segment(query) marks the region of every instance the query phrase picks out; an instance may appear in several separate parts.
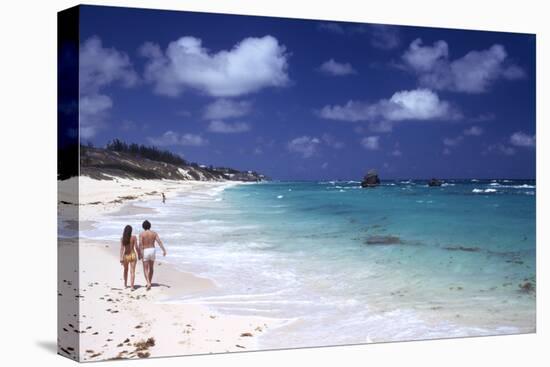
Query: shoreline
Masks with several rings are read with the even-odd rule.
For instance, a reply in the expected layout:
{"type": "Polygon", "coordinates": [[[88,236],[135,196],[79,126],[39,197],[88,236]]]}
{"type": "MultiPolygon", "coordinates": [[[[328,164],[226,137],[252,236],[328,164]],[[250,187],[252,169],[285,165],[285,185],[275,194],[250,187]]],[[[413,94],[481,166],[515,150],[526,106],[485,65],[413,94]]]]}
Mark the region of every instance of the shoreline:
{"type": "MultiPolygon", "coordinates": [[[[179,344],[174,344],[172,339],[187,331],[181,331],[181,325],[166,326],[161,329],[164,336],[168,335],[167,340],[162,342],[166,351],[156,346],[150,348],[150,356],[158,356],[180,354],[193,354],[214,353],[230,351],[260,350],[259,347],[267,349],[277,349],[286,347],[297,331],[304,332],[307,338],[308,327],[312,331],[315,327],[311,322],[316,320],[316,315],[310,318],[309,314],[290,318],[289,313],[272,315],[268,313],[269,317],[258,317],[254,315],[243,314],[228,307],[217,305],[225,303],[230,304],[236,301],[223,292],[228,290],[223,286],[216,286],[218,272],[202,271],[208,269],[209,263],[203,264],[203,259],[210,259],[211,250],[208,249],[208,245],[224,242],[224,233],[228,233],[224,226],[234,226],[243,225],[244,229],[248,223],[236,223],[226,219],[230,217],[216,217],[211,210],[224,210],[216,204],[209,202],[223,200],[215,196],[226,187],[241,184],[240,182],[187,182],[127,180],[121,179],[120,182],[100,182],[92,180],[84,183],[91,185],[95,184],[102,187],[95,187],[96,191],[105,191],[102,195],[87,188],[83,195],[90,194],[86,199],[85,204],[81,206],[83,214],[80,223],[80,230],[84,231],[93,230],[98,220],[106,219],[106,224],[111,221],[115,223],[98,235],[106,240],[98,243],[92,239],[83,239],[91,249],[96,248],[93,257],[99,257],[98,251],[106,253],[105,262],[113,262],[120,268],[110,276],[110,287],[114,278],[121,284],[121,269],[117,263],[116,242],[112,240],[119,236],[118,230],[128,221],[133,224],[141,215],[150,216],[155,222],[155,215],[159,215],[158,220],[165,221],[170,218],[174,210],[184,208],[189,214],[189,218],[184,216],[183,221],[168,226],[168,231],[161,229],[161,235],[183,231],[198,236],[207,245],[203,253],[200,240],[196,246],[192,237],[185,237],[194,252],[188,252],[180,264],[178,253],[172,253],[177,262],[169,258],[169,263],[163,263],[162,257],[157,257],[158,262],[163,264],[156,267],[155,279],[168,279],[177,278],[188,279],[180,285],[171,284],[172,288],[162,287],[154,288],[156,295],[147,301],[164,306],[160,312],[167,315],[168,319],[177,317],[177,313],[200,309],[197,324],[203,331],[207,328],[216,335],[221,335],[227,324],[231,323],[230,319],[238,318],[236,327],[230,326],[235,332],[223,338],[215,339],[215,343],[224,343],[228,349],[223,349],[221,344],[210,344],[212,338],[199,331],[191,337],[189,343],[205,343],[209,346],[204,348],[196,344],[183,346],[179,344]],[[118,189],[111,191],[104,188],[117,185],[142,191],[136,193],[136,199],[122,199],[116,202],[124,192],[118,189]],[[152,189],[161,190],[167,190],[167,197],[168,203],[177,195],[183,195],[174,201],[175,205],[167,207],[165,212],[159,194],[157,198],[150,194],[152,189]],[[166,276],[161,274],[161,268],[168,271],[172,267],[178,276],[166,276]],[[209,222],[197,227],[192,216],[199,215],[200,222],[209,222]],[[100,248],[110,243],[116,247],[110,250],[100,248]],[[257,322],[252,331],[243,331],[242,326],[252,329],[251,323],[257,322]],[[218,320],[223,326],[211,324],[211,320],[218,320]],[[201,283],[201,279],[204,283],[187,289],[186,286],[201,283]],[[196,207],[198,212],[194,211],[196,199],[200,200],[196,207]],[[103,201],[99,204],[94,203],[98,197],[103,201]],[[206,278],[200,278],[195,274],[204,274],[206,278]],[[214,235],[215,231],[222,229],[220,233],[214,235]],[[178,296],[183,296],[183,300],[178,300],[178,296]],[[269,338],[259,338],[268,334],[269,338]],[[117,236],[113,235],[115,226],[117,236]],[[250,342],[246,346],[242,341],[250,342]],[[203,302],[201,298],[210,300],[203,302]],[[242,338],[243,333],[248,336],[242,338]]],[[[502,335],[533,332],[529,324],[524,328],[513,323],[521,321],[515,317],[509,319],[510,311],[500,317],[499,323],[494,325],[487,320],[481,327],[476,318],[488,310],[480,309],[479,314],[469,309],[464,312],[460,307],[464,299],[454,297],[460,294],[484,298],[496,293],[487,287],[477,290],[471,287],[465,286],[459,279],[446,284],[444,278],[438,289],[443,292],[439,296],[443,297],[450,296],[453,302],[442,308],[441,301],[422,297],[422,290],[416,292],[416,284],[390,284],[390,289],[375,287],[369,290],[377,295],[385,296],[392,305],[397,306],[388,308],[386,304],[370,304],[369,309],[370,314],[365,314],[365,320],[372,318],[382,318],[381,322],[365,324],[368,329],[353,329],[360,334],[339,334],[339,339],[330,345],[337,345],[358,344],[362,339],[368,343],[407,340],[419,340],[489,335],[502,335]],[[403,318],[404,326],[410,325],[422,326],[421,336],[408,336],[412,339],[395,339],[384,331],[380,333],[380,326],[386,324],[390,326],[396,321],[403,318]],[[505,320],[511,324],[501,323],[505,320]],[[412,307],[416,305],[421,307],[412,307]]],[[[441,249],[455,252],[449,252],[446,256],[448,263],[440,263],[448,268],[453,261],[453,257],[475,256],[472,253],[480,251],[477,247],[462,247],[466,249],[460,252],[462,244],[441,249]]],[[[234,260],[239,264],[243,263],[244,269],[239,269],[230,273],[228,278],[224,278],[222,273],[222,280],[234,280],[234,276],[238,273],[242,277],[250,277],[251,273],[246,270],[254,270],[262,271],[257,266],[265,262],[252,264],[247,262],[245,257],[234,260]]],[[[231,252],[231,245],[227,248],[213,245],[212,249],[219,248],[214,254],[214,259],[225,259],[231,252]]],[[[352,301],[341,306],[350,308],[350,317],[360,317],[362,308],[355,307],[352,301]]],[[[319,346],[318,341],[312,344],[311,340],[304,339],[302,346],[297,340],[291,345],[295,347],[302,347],[319,346]]],[[[338,320],[328,318],[322,323],[328,326],[323,332],[331,333],[329,325],[338,320]]],[[[529,309],[521,309],[527,323],[531,318],[529,309]]],[[[377,255],[379,247],[367,247],[360,247],[377,255]]],[[[518,292],[514,293],[514,300],[530,296],[518,292]]],[[[143,279],[140,263],[138,265],[136,279],[143,279]]],[[[234,293],[228,293],[232,296],[250,292],[244,288],[234,293]]],[[[254,245],[253,249],[257,247],[256,241],[262,242],[255,237],[247,239],[254,245]]],[[[405,246],[400,248],[406,251],[415,251],[415,246],[405,246]]],[[[398,335],[407,329],[397,329],[389,332],[398,335]]],[[[379,225],[371,223],[369,229],[372,233],[379,225]]],[[[508,267],[516,267],[521,264],[506,262],[508,267]]],[[[252,289],[250,295],[263,296],[263,292],[255,293],[252,289]]],[[[139,304],[130,297],[133,307],[139,304]]],[[[490,308],[500,312],[499,305],[490,308]]],[[[156,309],[150,308],[147,314],[154,313],[156,309]]],[[[507,281],[502,286],[515,285],[507,281]]],[[[97,356],[95,360],[104,359],[108,357],[97,356]]],[[[272,193],[273,197],[279,199],[276,193],[272,193]]],[[[384,257],[384,260],[390,261],[393,259],[384,257]]],[[[176,234],[176,238],[182,238],[180,234],[176,234]]],[[[404,258],[395,258],[395,262],[404,258]]],[[[331,334],[326,334],[324,338],[328,338],[331,334]]],[[[134,359],[136,354],[128,356],[134,359]]],[[[376,261],[372,266],[378,266],[376,261]]],[[[232,206],[229,210],[236,210],[232,206]]],[[[83,280],[80,284],[87,284],[83,280]]],[[[188,331],[195,333],[195,329],[188,331]]],[[[184,344],[185,340],[179,340],[184,344]]],[[[117,349],[112,346],[108,348],[117,349]]],[[[117,358],[112,356],[108,358],[117,358]]]]}
{"type": "MultiPolygon", "coordinates": [[[[141,260],[136,265],[136,290],[123,289],[122,268],[118,261],[119,242],[114,241],[79,238],[78,242],[68,237],[61,237],[58,245],[59,261],[74,262],[74,244],[79,244],[79,289],[72,288],[71,273],[77,269],[63,269],[58,278],[59,303],[69,302],[75,296],[79,301],[79,321],[72,315],[58,314],[59,333],[58,348],[60,354],[82,361],[88,361],[218,353],[257,350],[258,337],[273,326],[274,320],[264,317],[222,314],[204,305],[165,302],[179,295],[205,292],[215,290],[216,286],[213,280],[197,276],[190,272],[182,271],[158,256],[155,265],[155,274],[152,291],[145,291],[143,271],[141,260]],[[80,335],[80,343],[74,343],[74,332],[80,335]]],[[[135,214],[156,214],[156,210],[139,206],[140,202],[153,200],[153,195],[164,192],[168,201],[173,196],[208,188],[234,186],[240,182],[213,182],[117,179],[112,181],[101,181],[79,177],[81,205],[60,204],[60,218],[70,216],[78,207],[80,216],[79,225],[74,221],[61,222],[61,230],[70,231],[95,229],[108,216],[135,214]]],[[[65,201],[64,193],[60,190],[59,201],[65,201]]]]}

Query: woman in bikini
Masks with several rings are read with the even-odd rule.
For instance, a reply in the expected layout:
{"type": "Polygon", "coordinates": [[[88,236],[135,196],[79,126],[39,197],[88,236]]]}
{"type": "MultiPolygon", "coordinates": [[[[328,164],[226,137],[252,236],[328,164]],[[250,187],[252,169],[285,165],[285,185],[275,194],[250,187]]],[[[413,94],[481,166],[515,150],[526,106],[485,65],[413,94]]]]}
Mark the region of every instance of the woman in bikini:
{"type": "Polygon", "coordinates": [[[124,269],[124,285],[127,289],[128,268],[130,268],[130,284],[132,290],[136,289],[134,288],[135,273],[135,269],[138,258],[137,240],[136,236],[132,235],[132,228],[130,225],[126,225],[124,229],[122,238],[121,239],[120,258],[120,262],[124,269]]]}

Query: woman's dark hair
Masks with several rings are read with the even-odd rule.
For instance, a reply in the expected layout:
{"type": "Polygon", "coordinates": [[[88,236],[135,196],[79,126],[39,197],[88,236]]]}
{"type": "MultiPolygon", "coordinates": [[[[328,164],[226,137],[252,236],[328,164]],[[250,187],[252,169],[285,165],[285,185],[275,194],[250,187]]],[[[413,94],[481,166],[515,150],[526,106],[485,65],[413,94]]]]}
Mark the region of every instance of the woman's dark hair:
{"type": "Polygon", "coordinates": [[[130,225],[126,225],[123,232],[122,240],[122,244],[126,247],[130,245],[130,241],[132,233],[132,228],[130,225]]]}
{"type": "Polygon", "coordinates": [[[151,223],[147,220],[145,220],[142,225],[143,229],[145,230],[149,230],[151,227],[151,223]]]}

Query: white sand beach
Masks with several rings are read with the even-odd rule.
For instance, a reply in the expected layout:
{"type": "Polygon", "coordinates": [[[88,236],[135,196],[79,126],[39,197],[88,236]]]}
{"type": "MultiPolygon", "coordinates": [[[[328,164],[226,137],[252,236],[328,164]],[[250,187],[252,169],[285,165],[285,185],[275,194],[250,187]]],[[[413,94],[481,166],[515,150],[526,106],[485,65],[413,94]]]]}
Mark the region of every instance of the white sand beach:
{"type": "MultiPolygon", "coordinates": [[[[125,358],[139,358],[254,350],[259,336],[265,333],[271,326],[272,320],[265,318],[219,314],[200,304],[163,303],[174,296],[211,290],[216,286],[211,280],[180,271],[160,257],[156,260],[154,286],[149,292],[145,290],[142,264],[138,261],[136,275],[137,290],[123,289],[122,268],[118,260],[119,242],[82,239],[78,243],[73,239],[67,238],[59,241],[59,257],[60,267],[58,279],[59,302],[65,306],[58,316],[60,354],[82,361],[88,361],[125,358]],[[76,270],[78,270],[80,287],[74,286],[76,270]],[[79,264],[75,262],[77,244],[79,264]],[[75,336],[79,333],[80,344],[75,336]]],[[[168,200],[171,196],[229,184],[216,182],[176,181],[157,181],[118,179],[111,181],[99,181],[80,176],[80,228],[100,227],[105,214],[123,211],[142,212],[154,216],[150,209],[140,207],[137,201],[155,198],[160,199],[160,193],[164,192],[168,200]]],[[[78,208],[71,202],[70,183],[60,188],[59,201],[65,203],[60,206],[60,217],[67,219],[78,208]]],[[[74,222],[61,222],[63,228],[76,227],[74,222]]]]}

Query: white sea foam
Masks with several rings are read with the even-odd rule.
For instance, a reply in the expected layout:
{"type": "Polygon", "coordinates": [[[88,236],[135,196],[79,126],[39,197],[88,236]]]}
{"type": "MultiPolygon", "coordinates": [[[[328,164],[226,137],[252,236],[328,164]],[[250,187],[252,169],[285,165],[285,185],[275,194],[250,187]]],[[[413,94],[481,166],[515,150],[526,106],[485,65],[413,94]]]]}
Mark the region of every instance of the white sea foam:
{"type": "Polygon", "coordinates": [[[283,195],[279,195],[278,194],[277,199],[281,199],[285,197],[283,195]]]}
{"type": "Polygon", "coordinates": [[[490,188],[486,189],[482,189],[474,188],[472,191],[472,193],[496,193],[497,191],[498,190],[490,188]]]}
{"type": "Polygon", "coordinates": [[[533,185],[523,184],[521,185],[519,185],[507,186],[510,187],[518,189],[533,189],[537,187],[533,185]]]}

